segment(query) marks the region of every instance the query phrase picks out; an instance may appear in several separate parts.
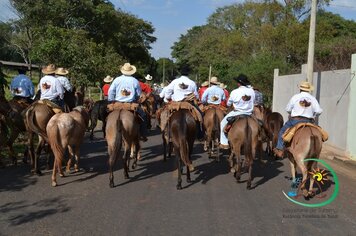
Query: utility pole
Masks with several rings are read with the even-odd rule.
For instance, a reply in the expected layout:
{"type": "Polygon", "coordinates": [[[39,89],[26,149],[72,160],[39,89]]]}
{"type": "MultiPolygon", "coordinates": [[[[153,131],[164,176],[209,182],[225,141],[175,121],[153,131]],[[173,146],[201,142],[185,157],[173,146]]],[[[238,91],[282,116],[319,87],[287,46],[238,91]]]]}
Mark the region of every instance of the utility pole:
{"type": "Polygon", "coordinates": [[[208,77],[209,87],[210,87],[211,74],[211,70],[212,70],[211,64],[210,63],[209,70],[209,79],[208,77]]]}
{"type": "Polygon", "coordinates": [[[311,84],[313,84],[313,72],[315,44],[315,38],[316,20],[316,16],[317,0],[312,0],[311,13],[310,22],[309,41],[308,53],[307,70],[307,81],[311,84]]]}

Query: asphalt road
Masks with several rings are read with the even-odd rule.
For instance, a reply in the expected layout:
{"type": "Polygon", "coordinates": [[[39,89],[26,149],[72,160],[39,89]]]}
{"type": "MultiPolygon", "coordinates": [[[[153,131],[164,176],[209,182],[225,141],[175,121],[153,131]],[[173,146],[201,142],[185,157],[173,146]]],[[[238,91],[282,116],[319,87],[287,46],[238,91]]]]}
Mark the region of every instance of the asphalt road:
{"type": "MultiPolygon", "coordinates": [[[[157,131],[153,132],[148,142],[143,144],[143,159],[138,164],[138,168],[130,173],[130,179],[124,179],[122,167],[118,166],[115,172],[115,188],[109,188],[106,143],[102,138],[101,132],[97,131],[93,143],[86,138],[81,151],[81,171],[58,179],[59,187],[51,187],[51,171],[45,171],[43,176],[30,176],[29,167],[23,164],[16,167],[11,166],[0,170],[0,235],[212,235],[356,235],[356,177],[354,169],[348,168],[334,161],[327,161],[337,173],[340,190],[335,200],[326,206],[318,208],[303,207],[288,200],[281,191],[290,191],[290,173],[288,160],[277,161],[269,160],[266,165],[254,164],[254,178],[251,191],[246,189],[246,174],[242,176],[243,183],[237,183],[229,171],[226,153],[220,163],[209,160],[200,143],[196,143],[193,158],[197,169],[192,175],[193,182],[188,185],[184,175],[183,190],[176,190],[177,176],[174,157],[163,163],[161,137],[157,131]]],[[[301,196],[298,201],[306,203],[317,203],[331,197],[335,189],[335,181],[326,181],[325,189],[326,197],[322,199],[315,198],[306,202],[301,196]]]]}

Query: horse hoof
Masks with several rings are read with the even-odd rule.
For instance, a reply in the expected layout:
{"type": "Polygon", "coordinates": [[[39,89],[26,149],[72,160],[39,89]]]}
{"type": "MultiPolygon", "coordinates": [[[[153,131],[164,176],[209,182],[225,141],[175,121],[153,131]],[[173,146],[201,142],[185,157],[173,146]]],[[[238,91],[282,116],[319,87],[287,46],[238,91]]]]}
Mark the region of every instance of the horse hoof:
{"type": "Polygon", "coordinates": [[[77,169],[76,167],[74,171],[76,172],[74,173],[76,173],[80,172],[79,171],[78,167],[77,169]]]}
{"type": "Polygon", "coordinates": [[[182,190],[182,186],[181,185],[177,185],[177,190],[182,190]]]}
{"type": "Polygon", "coordinates": [[[132,169],[136,169],[137,165],[135,164],[133,164],[132,167],[132,169]]]}
{"type": "Polygon", "coordinates": [[[247,189],[247,190],[251,190],[252,189],[250,184],[249,186],[248,184],[247,189]]]}
{"type": "Polygon", "coordinates": [[[114,183],[112,182],[109,183],[110,188],[114,188],[114,183]]]}
{"type": "Polygon", "coordinates": [[[230,172],[232,173],[236,173],[236,169],[232,167],[231,169],[230,167],[230,172]]]}
{"type": "Polygon", "coordinates": [[[52,187],[56,187],[57,185],[58,184],[54,181],[52,181],[52,185],[51,183],[52,187]]]}
{"type": "Polygon", "coordinates": [[[36,173],[37,176],[42,176],[43,175],[41,171],[39,170],[37,170],[36,173]]]}
{"type": "Polygon", "coordinates": [[[59,176],[61,177],[65,177],[64,173],[60,173],[59,176]]]}
{"type": "Polygon", "coordinates": [[[187,183],[192,183],[192,180],[191,179],[187,179],[187,183]]]}
{"type": "Polygon", "coordinates": [[[193,172],[195,169],[196,168],[192,165],[194,164],[188,164],[188,168],[190,172],[193,172]]]}

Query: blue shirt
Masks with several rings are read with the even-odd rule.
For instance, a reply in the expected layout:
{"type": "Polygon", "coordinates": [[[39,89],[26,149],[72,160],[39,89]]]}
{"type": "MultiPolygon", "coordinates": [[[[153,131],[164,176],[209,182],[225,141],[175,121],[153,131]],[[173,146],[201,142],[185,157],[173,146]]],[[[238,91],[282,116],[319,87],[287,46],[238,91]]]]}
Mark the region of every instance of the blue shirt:
{"type": "Polygon", "coordinates": [[[120,76],[116,78],[115,78],[110,87],[108,93],[108,101],[129,102],[134,102],[138,99],[142,92],[138,80],[131,76],[123,75],[120,76]]]}
{"type": "Polygon", "coordinates": [[[15,77],[12,81],[10,85],[10,89],[13,96],[29,97],[33,97],[34,95],[34,86],[32,82],[27,76],[23,74],[19,74],[19,75],[15,77]]]}
{"type": "Polygon", "coordinates": [[[219,105],[222,101],[226,99],[225,94],[222,88],[218,87],[220,86],[213,85],[205,90],[202,96],[202,100],[201,98],[202,103],[214,104],[219,105]]]}

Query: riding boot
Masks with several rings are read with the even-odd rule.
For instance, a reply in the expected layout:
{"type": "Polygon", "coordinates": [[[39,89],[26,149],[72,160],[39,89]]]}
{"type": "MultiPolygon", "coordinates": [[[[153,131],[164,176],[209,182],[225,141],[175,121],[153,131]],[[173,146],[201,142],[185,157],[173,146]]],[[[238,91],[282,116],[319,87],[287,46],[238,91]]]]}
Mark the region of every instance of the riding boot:
{"type": "Polygon", "coordinates": [[[148,133],[147,135],[148,131],[147,133],[147,123],[144,121],[140,123],[140,140],[146,142],[148,140],[147,137],[148,133]]]}

